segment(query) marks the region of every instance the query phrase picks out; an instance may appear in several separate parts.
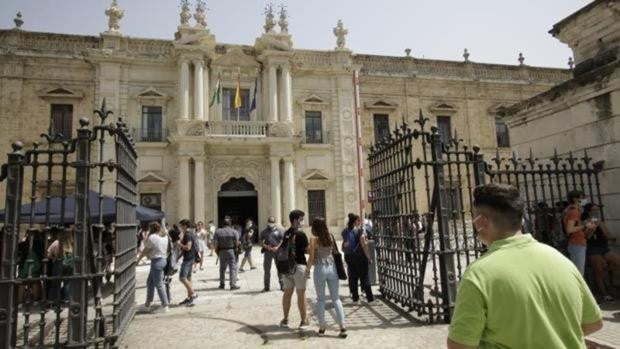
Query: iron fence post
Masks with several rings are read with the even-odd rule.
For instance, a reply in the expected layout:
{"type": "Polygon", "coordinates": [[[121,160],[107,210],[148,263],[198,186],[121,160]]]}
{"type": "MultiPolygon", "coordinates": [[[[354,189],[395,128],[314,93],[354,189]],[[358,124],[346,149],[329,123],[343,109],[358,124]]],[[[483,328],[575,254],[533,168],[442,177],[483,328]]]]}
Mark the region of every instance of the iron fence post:
{"type": "Polygon", "coordinates": [[[439,234],[440,252],[439,258],[441,287],[442,306],[444,311],[444,320],[449,323],[454,307],[457,287],[456,283],[455,262],[455,252],[452,247],[452,243],[450,237],[450,232],[448,211],[448,203],[447,192],[445,189],[445,183],[444,168],[445,162],[443,158],[443,144],[436,128],[432,128],[431,141],[431,151],[433,166],[433,179],[436,190],[436,213],[439,234]]]}
{"type": "Polygon", "coordinates": [[[8,161],[6,167],[6,177],[7,181],[6,188],[5,214],[4,231],[2,239],[2,249],[1,253],[2,263],[0,270],[0,303],[0,348],[4,349],[13,348],[16,340],[17,318],[17,310],[15,277],[16,269],[16,250],[19,234],[20,216],[23,186],[25,154],[22,150],[23,144],[18,141],[12,144],[13,151],[8,154],[8,161]]]}
{"type": "Polygon", "coordinates": [[[75,218],[74,239],[74,274],[79,277],[71,280],[71,292],[69,314],[69,344],[84,343],[86,338],[86,333],[88,301],[87,293],[88,289],[87,284],[87,275],[89,271],[87,260],[88,255],[87,246],[87,234],[89,234],[89,208],[88,204],[90,183],[90,171],[91,135],[92,131],[88,128],[89,122],[87,118],[81,118],[76,141],[76,160],[75,164],[76,170],[75,218]]]}
{"type": "Polygon", "coordinates": [[[474,169],[475,185],[478,186],[486,184],[486,164],[484,161],[483,154],[480,153],[480,148],[474,145],[473,150],[474,169]]]}

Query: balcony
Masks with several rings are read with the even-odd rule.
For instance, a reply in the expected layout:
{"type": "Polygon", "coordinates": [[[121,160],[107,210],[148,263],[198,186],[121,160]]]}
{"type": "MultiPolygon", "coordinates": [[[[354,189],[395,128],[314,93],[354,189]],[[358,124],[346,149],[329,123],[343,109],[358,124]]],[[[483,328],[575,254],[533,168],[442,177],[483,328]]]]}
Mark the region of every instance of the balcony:
{"type": "Polygon", "coordinates": [[[138,142],[165,142],[168,135],[168,130],[164,128],[165,129],[151,129],[134,128],[132,131],[132,135],[134,139],[138,142]]]}
{"type": "Polygon", "coordinates": [[[205,135],[210,136],[224,136],[228,137],[232,136],[245,137],[267,137],[267,122],[263,121],[207,121],[205,129],[205,135]]]}
{"type": "Polygon", "coordinates": [[[323,131],[320,135],[314,134],[316,135],[310,135],[303,131],[298,134],[301,139],[301,144],[307,146],[324,145],[328,145],[332,144],[331,139],[331,131],[323,131]]]}

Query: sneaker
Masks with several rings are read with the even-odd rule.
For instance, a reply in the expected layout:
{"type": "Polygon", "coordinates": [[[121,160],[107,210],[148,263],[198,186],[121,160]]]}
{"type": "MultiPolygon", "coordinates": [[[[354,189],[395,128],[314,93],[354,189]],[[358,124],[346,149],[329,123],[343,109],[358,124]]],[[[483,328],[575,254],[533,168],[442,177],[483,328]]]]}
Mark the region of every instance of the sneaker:
{"type": "Polygon", "coordinates": [[[239,271],[239,273],[244,273],[245,271],[245,270],[240,268],[239,271]]]}
{"type": "Polygon", "coordinates": [[[280,327],[285,328],[289,328],[289,324],[288,319],[282,319],[279,324],[280,327]]]}
{"type": "Polygon", "coordinates": [[[225,289],[225,285],[224,284],[220,284],[218,288],[221,289],[225,289]]]}
{"type": "Polygon", "coordinates": [[[306,320],[302,320],[300,323],[299,328],[300,329],[304,330],[305,329],[309,326],[309,322],[306,318],[306,320]]]}
{"type": "Polygon", "coordinates": [[[169,307],[167,306],[163,306],[154,311],[154,313],[158,314],[167,313],[169,312],[169,307]]]}
{"type": "Polygon", "coordinates": [[[343,328],[344,329],[341,329],[338,336],[341,338],[347,338],[347,330],[343,328]]]}
{"type": "Polygon", "coordinates": [[[232,286],[231,285],[230,290],[236,290],[240,289],[240,287],[235,285],[236,286],[232,286]]]}
{"type": "Polygon", "coordinates": [[[194,304],[194,299],[192,298],[190,298],[190,301],[185,304],[187,308],[188,307],[192,307],[196,304],[194,304]]]}
{"type": "Polygon", "coordinates": [[[254,270],[257,268],[255,267],[251,267],[250,270],[254,270]]]}
{"type": "Polygon", "coordinates": [[[268,288],[264,288],[261,292],[263,293],[270,292],[270,289],[268,288]]]}
{"type": "Polygon", "coordinates": [[[187,298],[183,300],[183,301],[178,304],[180,305],[186,305],[191,302],[193,302],[193,299],[191,297],[187,297],[187,298]]]}
{"type": "Polygon", "coordinates": [[[144,304],[139,307],[139,311],[144,312],[149,312],[151,311],[150,304],[148,303],[146,303],[144,304]]]}
{"type": "Polygon", "coordinates": [[[192,300],[193,300],[197,298],[198,298],[198,294],[196,293],[195,293],[191,296],[192,300]]]}
{"type": "Polygon", "coordinates": [[[320,329],[319,328],[317,335],[318,333],[318,337],[324,337],[325,335],[325,333],[326,329],[324,328],[320,329]]]}

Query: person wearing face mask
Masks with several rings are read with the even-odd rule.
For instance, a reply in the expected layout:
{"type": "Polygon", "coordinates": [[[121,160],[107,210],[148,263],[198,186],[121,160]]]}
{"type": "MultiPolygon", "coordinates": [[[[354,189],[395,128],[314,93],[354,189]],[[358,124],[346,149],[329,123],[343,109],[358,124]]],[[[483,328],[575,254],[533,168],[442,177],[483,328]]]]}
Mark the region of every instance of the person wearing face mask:
{"type": "Polygon", "coordinates": [[[366,298],[369,303],[374,301],[374,296],[370,285],[369,274],[369,265],[371,261],[367,240],[367,236],[361,225],[361,220],[359,216],[353,213],[349,213],[347,227],[341,232],[342,242],[342,249],[344,253],[344,258],[347,265],[347,271],[349,283],[349,289],[353,302],[359,302],[358,282],[361,283],[361,287],[366,296],[366,298]]]}
{"type": "Polygon", "coordinates": [[[473,225],[477,232],[477,238],[489,248],[486,253],[468,266],[460,281],[453,314],[451,318],[447,343],[448,349],[477,348],[586,348],[584,337],[597,331],[603,326],[601,312],[585,281],[573,264],[554,248],[538,242],[529,234],[521,234],[521,222],[525,204],[517,188],[511,185],[492,183],[477,187],[474,191],[472,205],[473,225]]]}
{"type": "Polygon", "coordinates": [[[600,206],[588,202],[583,208],[582,220],[598,223],[594,232],[587,240],[587,248],[586,253],[593,271],[596,284],[604,302],[612,302],[615,300],[608,292],[605,284],[604,275],[606,264],[615,269],[620,271],[620,255],[610,250],[608,245],[608,241],[614,241],[617,239],[611,233],[604,222],[600,220],[600,206]]]}
{"type": "Polygon", "coordinates": [[[244,272],[243,268],[247,260],[250,266],[251,271],[252,270],[256,269],[253,264],[251,254],[253,245],[252,241],[255,234],[255,229],[252,220],[248,219],[243,230],[243,233],[241,237],[241,247],[243,251],[244,255],[238,272],[244,272]]]}
{"type": "Polygon", "coordinates": [[[570,258],[578,269],[582,276],[584,275],[586,255],[587,240],[594,232],[596,225],[593,221],[582,222],[581,216],[582,206],[589,202],[585,198],[584,193],[578,190],[568,192],[568,198],[569,206],[563,211],[562,219],[564,230],[569,239],[567,248],[570,258]]]}
{"type": "MultiPolygon", "coordinates": [[[[264,288],[261,292],[269,292],[270,290],[271,270],[277,247],[280,243],[282,239],[283,233],[279,227],[277,226],[275,217],[271,216],[268,219],[267,227],[259,234],[259,238],[262,248],[261,252],[264,253],[263,263],[264,275],[264,288]]],[[[282,289],[282,275],[278,272],[278,279],[281,291],[282,289]]]]}

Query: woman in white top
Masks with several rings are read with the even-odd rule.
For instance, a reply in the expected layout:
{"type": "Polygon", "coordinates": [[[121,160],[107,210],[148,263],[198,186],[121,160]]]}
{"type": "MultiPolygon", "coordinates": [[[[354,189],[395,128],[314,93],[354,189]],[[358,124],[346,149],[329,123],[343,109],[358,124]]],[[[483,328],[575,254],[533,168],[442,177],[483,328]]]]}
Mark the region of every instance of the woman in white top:
{"type": "Polygon", "coordinates": [[[167,264],[168,248],[169,244],[167,235],[163,232],[158,222],[151,222],[149,225],[149,234],[144,243],[144,249],[138,258],[138,265],[143,257],[146,256],[151,260],[149,275],[147,281],[147,295],[143,310],[149,311],[154,297],[154,292],[156,288],[161,302],[161,307],[157,310],[160,312],[167,312],[169,303],[166,292],[164,282],[164,270],[167,264]]]}
{"type": "Polygon", "coordinates": [[[196,235],[198,239],[198,250],[200,255],[199,270],[203,270],[204,253],[207,247],[206,243],[207,235],[207,230],[206,230],[203,222],[199,221],[197,224],[196,235]]]}

